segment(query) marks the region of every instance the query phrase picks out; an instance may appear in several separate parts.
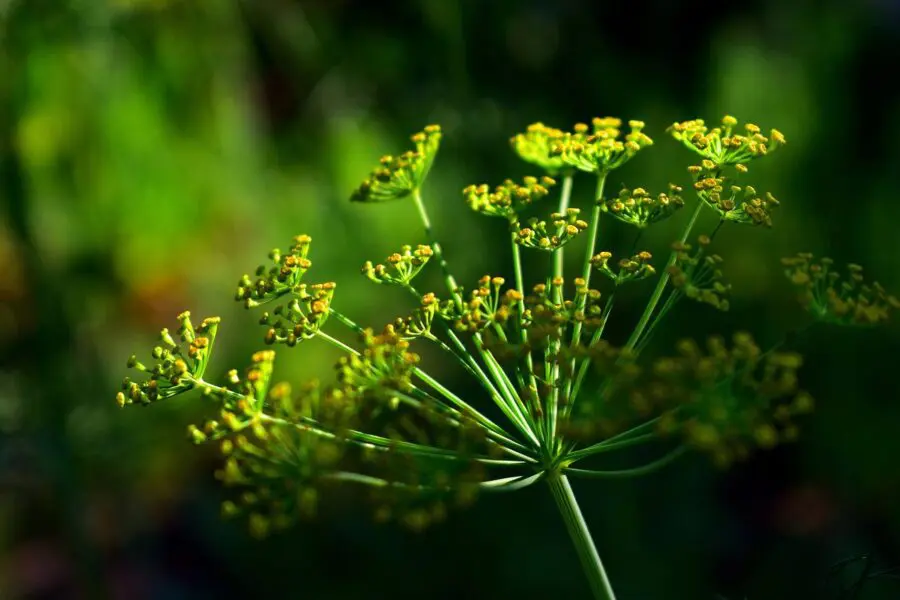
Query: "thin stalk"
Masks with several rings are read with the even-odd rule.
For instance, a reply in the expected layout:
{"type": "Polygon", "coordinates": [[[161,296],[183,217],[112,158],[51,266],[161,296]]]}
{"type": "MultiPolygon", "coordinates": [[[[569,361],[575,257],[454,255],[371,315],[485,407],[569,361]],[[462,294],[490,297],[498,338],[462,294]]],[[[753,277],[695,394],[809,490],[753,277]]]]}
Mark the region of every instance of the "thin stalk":
{"type": "Polygon", "coordinates": [[[618,441],[605,441],[567,454],[565,458],[566,463],[570,464],[592,455],[603,453],[623,448],[642,444],[656,440],[658,436],[654,433],[650,433],[618,441]]]}
{"type": "MultiPolygon", "coordinates": [[[[636,327],[629,338],[624,348],[627,352],[633,350],[647,326],[650,319],[661,297],[670,277],[668,270],[674,263],[676,259],[676,252],[673,251],[662,273],[655,289],[636,327]]],[[[694,226],[703,206],[703,200],[698,200],[697,205],[690,219],[683,232],[679,241],[684,244],[694,226]]]]}
{"type": "MultiPolygon", "coordinates": [[[[466,358],[454,349],[449,347],[444,341],[437,337],[429,331],[425,331],[422,335],[423,338],[428,340],[435,344],[446,353],[454,357],[467,372],[482,383],[481,377],[466,358]]],[[[490,380],[486,381],[490,384],[490,380]]]]}
{"type": "Polygon", "coordinates": [[[340,340],[320,330],[315,333],[319,337],[330,344],[350,354],[359,355],[359,351],[351,347],[340,340]]]}
{"type": "MultiPolygon", "coordinates": [[[[662,306],[653,318],[646,330],[644,334],[637,343],[634,349],[635,354],[640,353],[647,344],[659,323],[661,322],[672,308],[683,296],[682,290],[675,289],[670,292],[662,306]]],[[[710,242],[714,239],[722,226],[726,222],[724,218],[719,220],[715,227],[709,235],[710,242]]],[[[697,267],[695,266],[690,270],[689,277],[692,277],[697,267]]],[[[703,256],[703,249],[699,248],[698,259],[703,256]]]]}
{"type": "MultiPolygon", "coordinates": [[[[416,368],[413,372],[415,376],[430,386],[460,411],[464,414],[472,418],[505,443],[525,451],[525,447],[513,440],[505,430],[478,411],[423,370],[416,368]]],[[[341,341],[319,330],[316,335],[333,345],[351,354],[358,355],[359,352],[341,341]]],[[[333,310],[333,314],[342,316],[342,321],[356,328],[356,324],[339,313],[333,310]]]]}
{"type": "MultiPolygon", "coordinates": [[[[321,475],[323,479],[362,484],[380,488],[389,487],[418,491],[433,491],[442,492],[451,491],[449,487],[441,488],[430,486],[408,484],[353,472],[337,471],[321,475]]],[[[472,484],[475,487],[487,492],[508,491],[514,491],[528,486],[540,480],[543,473],[539,473],[535,475],[511,477],[484,481],[472,484]]]]}
{"type": "MultiPolygon", "coordinates": [[[[601,209],[601,203],[606,179],[608,173],[602,170],[598,175],[598,179],[593,210],[592,211],[589,233],[589,242],[586,249],[582,272],[582,277],[585,282],[585,287],[589,287],[592,270],[591,259],[594,255],[599,231],[599,225],[601,209]]],[[[583,324],[579,322],[574,325],[572,343],[573,347],[579,343],[583,324]]],[[[587,300],[586,295],[577,308],[583,311],[587,300]]]]}
{"type": "Polygon", "coordinates": [[[355,332],[359,334],[364,333],[364,328],[353,321],[341,313],[331,308],[328,309],[332,317],[333,316],[341,323],[355,332]]]}
{"type": "Polygon", "coordinates": [[[546,471],[541,471],[537,473],[529,476],[517,476],[481,482],[478,486],[484,491],[502,492],[505,491],[516,491],[529,486],[543,479],[546,475],[546,471]]]}
{"type": "Polygon", "coordinates": [[[562,440],[557,438],[557,426],[559,407],[559,387],[558,383],[559,375],[559,357],[558,359],[559,345],[558,341],[551,344],[552,367],[549,380],[552,384],[550,397],[546,411],[547,417],[548,442],[547,447],[551,454],[556,452],[562,440]]]}
{"type": "Polygon", "coordinates": [[[450,270],[440,245],[437,241],[432,229],[431,223],[419,189],[418,188],[413,191],[413,197],[423,226],[428,237],[436,257],[444,274],[445,283],[458,308],[462,306],[462,299],[459,293],[457,283],[450,270]]]}
{"type": "MultiPolygon", "coordinates": [[[[581,362],[573,384],[571,380],[567,383],[566,395],[568,402],[564,410],[564,418],[570,414],[575,401],[577,398],[584,380],[587,374],[590,363],[590,358],[584,358],[581,362]]],[[[600,326],[593,335],[588,347],[593,347],[601,339],[614,304],[615,295],[617,290],[614,290],[608,299],[603,311],[603,320],[600,326]]]]}
{"type": "MultiPolygon", "coordinates": [[[[522,324],[524,317],[525,310],[524,297],[524,281],[523,277],[521,255],[519,246],[515,240],[515,233],[511,233],[511,243],[515,277],[516,289],[519,294],[519,300],[517,304],[519,320],[520,339],[524,347],[527,341],[527,334],[522,324]]],[[[529,379],[528,384],[535,394],[539,394],[534,373],[534,366],[532,354],[529,350],[525,357],[526,365],[526,369],[529,379]]],[[[540,403],[540,399],[538,395],[535,402],[540,403]]]]}
{"type": "Polygon", "coordinates": [[[498,385],[504,400],[503,404],[498,405],[504,413],[535,446],[539,448],[540,444],[527,418],[527,409],[515,389],[514,385],[491,352],[485,349],[480,337],[475,335],[476,346],[494,380],[498,385]]]}
{"type": "Polygon", "coordinates": [[[615,600],[615,595],[589,530],[578,505],[574,493],[565,474],[553,473],[547,480],[552,494],[574,545],[595,600],[615,600]]]}
{"type": "MultiPolygon", "coordinates": [[[[602,200],[605,183],[608,174],[605,170],[598,173],[598,178],[589,232],[589,242],[585,254],[582,270],[582,277],[585,283],[585,287],[589,288],[592,270],[591,259],[595,253],[598,234],[602,200]]],[[[583,326],[582,322],[576,322],[573,328],[571,347],[576,348],[580,342],[583,326]]],[[[571,391],[573,382],[570,377],[566,384],[566,396],[569,400],[569,404],[564,411],[566,415],[570,414],[572,401],[571,391]]],[[[587,294],[575,309],[579,311],[584,311],[587,300],[587,294]]],[[[572,358],[569,372],[575,372],[576,359],[572,358]]]]}
{"type": "Polygon", "coordinates": [[[671,463],[681,456],[686,452],[687,448],[682,445],[659,459],[639,467],[628,469],[606,471],[602,471],[573,468],[565,468],[565,472],[579,477],[596,478],[628,478],[646,475],[657,471],[671,463]]]}
{"type": "MultiPolygon", "coordinates": [[[[558,213],[565,215],[570,203],[571,195],[573,184],[573,174],[566,174],[563,179],[558,213]]],[[[562,277],[564,273],[564,249],[561,247],[554,252],[554,277],[562,277]]]]}
{"type": "MultiPolygon", "coordinates": [[[[431,458],[453,460],[473,460],[483,464],[499,466],[519,466],[527,464],[527,460],[509,460],[470,455],[431,446],[427,446],[411,442],[387,438],[354,430],[345,430],[339,435],[320,427],[319,423],[313,419],[304,418],[302,422],[294,422],[262,413],[257,418],[262,421],[292,428],[340,443],[346,443],[373,450],[384,452],[399,452],[431,458]]],[[[253,421],[247,421],[247,427],[253,421]]]]}
{"type": "MultiPolygon", "coordinates": [[[[516,392],[514,387],[490,351],[484,348],[480,334],[476,333],[472,336],[481,357],[498,386],[505,402],[498,405],[520,430],[525,435],[538,447],[539,443],[527,418],[524,404],[516,392]]],[[[419,189],[413,191],[413,196],[423,226],[433,249],[434,253],[444,273],[445,283],[459,309],[463,309],[463,300],[459,292],[458,286],[449,268],[440,245],[437,241],[432,229],[430,220],[419,189]]]]}
{"type": "Polygon", "coordinates": [[[471,368],[477,374],[477,378],[488,392],[496,404],[504,402],[502,394],[497,388],[492,380],[484,371],[472,355],[466,349],[463,343],[446,322],[441,321],[448,336],[459,354],[463,357],[462,360],[468,364],[471,368]]]}

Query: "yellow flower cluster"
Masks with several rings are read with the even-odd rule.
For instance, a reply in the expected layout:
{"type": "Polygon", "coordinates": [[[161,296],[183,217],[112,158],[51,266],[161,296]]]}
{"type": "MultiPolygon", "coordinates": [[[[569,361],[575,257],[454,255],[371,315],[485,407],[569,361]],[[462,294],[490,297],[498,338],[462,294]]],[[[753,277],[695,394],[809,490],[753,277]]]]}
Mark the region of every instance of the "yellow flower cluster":
{"type": "Polygon", "coordinates": [[[555,180],[546,176],[540,178],[528,176],[523,179],[523,184],[518,184],[509,178],[492,190],[487,184],[469,185],[462,191],[468,206],[473,210],[489,216],[501,217],[511,220],[515,220],[517,212],[529,206],[549,193],[548,188],[556,184],[555,180]]]}
{"type": "Polygon", "coordinates": [[[387,155],[382,157],[378,166],[351,196],[351,201],[365,203],[374,203],[402,199],[407,197],[420,188],[427,176],[439,148],[441,137],[441,128],[437,125],[430,125],[411,137],[415,148],[397,156],[387,155]]]}
{"type": "Polygon", "coordinates": [[[425,266],[434,253],[430,246],[420,245],[414,250],[408,245],[404,245],[399,253],[394,253],[387,257],[386,264],[373,265],[369,260],[364,264],[362,271],[369,279],[376,283],[381,283],[403,285],[409,284],[425,266]]]}
{"type": "Polygon", "coordinates": [[[550,156],[560,158],[568,165],[582,171],[594,173],[614,170],[624,164],[636,155],[643,148],[652,145],[653,141],[642,131],[645,125],[642,121],[632,120],[628,122],[630,131],[623,136],[621,131],[622,121],[615,117],[593,118],[590,125],[582,123],[576,124],[572,133],[567,133],[551,145],[550,156]]]}
{"type": "Polygon", "coordinates": [[[734,117],[726,115],[722,120],[721,126],[710,129],[702,119],[697,119],[674,123],[668,129],[669,133],[689,149],[702,157],[711,161],[717,166],[744,164],[752,160],[766,155],[785,144],[784,134],[775,129],[771,129],[769,136],[763,135],[759,126],[751,123],[744,124],[743,133],[735,132],[739,122],[734,117]]]}
{"type": "Polygon", "coordinates": [[[527,226],[523,227],[517,222],[514,228],[514,242],[525,247],[546,251],[554,251],[566,245],[580,233],[588,228],[588,223],[579,218],[580,210],[576,208],[568,208],[565,214],[559,213],[552,213],[550,217],[550,225],[545,221],[534,218],[528,220],[527,226]]]}
{"type": "Polygon", "coordinates": [[[873,326],[888,320],[893,310],[900,308],[900,300],[890,294],[877,282],[865,283],[862,266],[852,264],[848,265],[848,276],[843,276],[833,268],[833,261],[828,258],[815,259],[811,253],[800,253],[794,257],[782,259],[786,275],[794,286],[800,290],[799,299],[801,303],[816,319],[840,325],[873,326]]]}

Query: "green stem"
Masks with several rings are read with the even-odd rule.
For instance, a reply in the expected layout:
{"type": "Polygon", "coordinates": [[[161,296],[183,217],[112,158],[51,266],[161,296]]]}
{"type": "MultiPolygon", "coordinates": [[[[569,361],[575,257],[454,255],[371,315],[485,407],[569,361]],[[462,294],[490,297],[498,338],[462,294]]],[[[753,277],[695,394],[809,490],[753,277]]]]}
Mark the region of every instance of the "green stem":
{"type": "MultiPolygon", "coordinates": [[[[582,272],[582,277],[585,283],[585,287],[589,287],[592,270],[591,258],[594,256],[599,230],[602,197],[608,172],[602,171],[598,174],[598,178],[594,206],[592,212],[589,234],[589,243],[586,249],[582,272]]],[[[575,323],[573,331],[572,346],[577,346],[580,341],[582,326],[582,322],[575,323]]],[[[584,311],[587,300],[587,296],[579,302],[578,310],[584,311]]]]}
{"type": "Polygon", "coordinates": [[[420,190],[418,188],[413,191],[413,197],[423,226],[428,237],[436,257],[444,274],[445,283],[455,302],[458,307],[462,307],[462,299],[459,293],[457,284],[450,270],[440,245],[437,241],[432,229],[431,223],[422,198],[420,190]]]}
{"type": "MultiPolygon", "coordinates": [[[[640,354],[649,342],[657,326],[680,299],[684,295],[680,289],[673,289],[669,294],[662,306],[653,318],[643,335],[634,348],[635,354],[640,354]]],[[[721,218],[709,236],[711,242],[712,241],[726,220],[721,218]]],[[[696,267],[695,265],[690,271],[689,277],[693,277],[696,267]]],[[[702,257],[703,251],[701,247],[696,258],[702,257]]]]}
{"type": "Polygon", "coordinates": [[[552,494],[563,519],[570,537],[575,547],[595,600],[615,600],[615,595],[586,523],[581,512],[570,484],[566,476],[559,473],[552,473],[547,480],[552,494]]]}
{"type": "MultiPolygon", "coordinates": [[[[442,488],[430,486],[410,484],[367,475],[354,472],[336,471],[321,476],[322,478],[336,481],[356,483],[380,488],[391,487],[414,491],[430,491],[445,492],[452,491],[452,487],[442,488]]],[[[473,484],[476,488],[489,492],[510,491],[515,491],[531,485],[540,479],[543,473],[529,476],[520,476],[484,481],[473,484]]]]}
{"type": "Polygon", "coordinates": [[[540,443],[534,432],[534,430],[527,417],[527,409],[516,391],[514,386],[491,352],[485,348],[480,337],[477,333],[474,337],[476,346],[488,370],[500,389],[503,400],[502,404],[498,404],[499,407],[520,431],[524,435],[537,447],[540,447],[540,443]]]}
{"type": "MultiPolygon", "coordinates": [[[[574,386],[570,380],[567,384],[566,394],[567,402],[564,410],[564,414],[563,418],[567,418],[571,412],[574,403],[578,396],[590,365],[590,358],[584,358],[581,362],[574,381],[574,386]]],[[[589,347],[595,346],[601,339],[610,315],[613,305],[617,289],[615,289],[608,299],[603,311],[602,322],[600,326],[593,335],[589,343],[589,347]]]]}
{"type": "Polygon", "coordinates": [[[641,444],[656,440],[658,436],[654,433],[650,433],[618,441],[612,441],[608,440],[567,454],[565,458],[566,463],[570,464],[592,455],[641,444]]]}
{"type": "MultiPolygon", "coordinates": [[[[511,233],[511,241],[516,287],[520,297],[517,304],[519,320],[520,339],[524,347],[527,341],[527,334],[525,329],[522,325],[524,318],[525,309],[524,298],[524,282],[520,249],[515,240],[515,233],[511,233]]],[[[529,379],[529,385],[531,389],[535,394],[539,394],[536,382],[533,359],[530,351],[525,355],[526,369],[529,379]]],[[[539,404],[540,400],[538,395],[535,401],[539,404]]]]}
{"type": "MultiPolygon", "coordinates": [[[[589,241],[585,254],[582,272],[585,287],[589,288],[592,269],[591,259],[595,253],[598,234],[602,200],[605,183],[608,173],[607,171],[599,171],[589,233],[589,241]]],[[[576,348],[580,342],[583,324],[579,321],[574,324],[571,347],[576,348]]],[[[573,382],[570,377],[566,384],[566,396],[568,403],[564,410],[566,417],[570,412],[573,399],[571,395],[573,382]]],[[[587,294],[575,309],[584,312],[587,300],[587,294]]],[[[572,358],[569,371],[575,373],[576,359],[572,358]]]]}
{"type": "MultiPolygon", "coordinates": [[[[481,357],[498,386],[507,406],[499,405],[501,409],[520,430],[527,437],[537,446],[540,445],[527,419],[524,404],[515,391],[514,387],[490,351],[485,349],[480,335],[476,333],[472,336],[481,357]]],[[[441,247],[433,233],[430,220],[419,189],[415,189],[413,195],[420,218],[434,252],[444,273],[445,283],[451,294],[458,309],[462,310],[464,303],[457,284],[444,257],[441,247]]]]}
{"type": "Polygon", "coordinates": [[[565,472],[577,476],[591,478],[626,478],[642,476],[655,472],[673,462],[685,453],[688,448],[681,446],[652,462],[639,467],[629,469],[606,471],[601,471],[573,468],[566,468],[565,472]]]}
{"type": "MultiPolygon", "coordinates": [[[[624,349],[629,352],[633,350],[647,326],[669,280],[669,275],[668,268],[672,266],[676,259],[676,252],[673,251],[661,275],[657,285],[635,329],[632,333],[627,342],[624,349]]],[[[701,211],[703,206],[703,200],[698,200],[697,205],[687,225],[684,230],[680,239],[680,243],[685,243],[692,230],[701,211]]]]}
{"type": "MultiPolygon", "coordinates": [[[[430,386],[441,395],[462,414],[472,418],[502,442],[520,450],[526,450],[526,447],[512,439],[506,431],[477,410],[424,371],[416,367],[413,372],[417,377],[430,386]]],[[[351,354],[358,355],[359,352],[341,341],[319,330],[317,334],[320,338],[341,349],[351,354]]],[[[340,315],[340,321],[354,328],[360,327],[352,321],[339,313],[332,311],[333,315],[340,315]]],[[[414,391],[419,389],[413,387],[414,391]]]]}
{"type": "MultiPolygon", "coordinates": [[[[564,176],[561,193],[559,208],[558,213],[565,215],[570,203],[571,195],[573,184],[573,176],[570,174],[564,176]]],[[[554,252],[554,277],[562,277],[564,273],[564,249],[561,247],[554,252]]]]}

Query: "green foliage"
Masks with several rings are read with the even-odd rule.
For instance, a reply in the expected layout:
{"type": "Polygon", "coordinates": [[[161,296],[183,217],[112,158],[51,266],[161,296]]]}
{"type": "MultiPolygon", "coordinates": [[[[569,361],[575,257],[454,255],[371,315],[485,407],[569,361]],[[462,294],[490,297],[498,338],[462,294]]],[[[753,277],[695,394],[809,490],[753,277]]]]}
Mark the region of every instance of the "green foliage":
{"type": "MultiPolygon", "coordinates": [[[[264,341],[289,345],[318,339],[341,349],[333,384],[306,383],[296,395],[287,383],[272,384],[274,351],[257,352],[242,379],[232,370],[224,387],[203,380],[218,321],[209,319],[194,331],[185,315],[180,333],[189,347],[185,356],[166,332],[152,356],[161,362],[150,370],[133,360],[130,365],[151,375],[145,383],[126,382],[118,403],[146,403],[198,389],[221,404],[218,417],[188,431],[194,443],[218,442],[225,458],[218,477],[240,492],[222,507],[226,514],[247,514],[252,532],[260,536],[314,512],[320,497],[336,484],[358,485],[372,493],[377,519],[393,518],[417,529],[443,517],[449,504],[467,504],[477,492],[512,491],[546,479],[554,492],[598,599],[613,596],[566,478],[615,478],[645,475],[667,465],[690,449],[704,451],[722,466],[798,437],[798,417],[812,410],[812,399],[797,383],[802,357],[790,351],[762,350],[747,333],[734,334],[732,344],[710,337],[704,348],[689,339],[678,344],[673,355],[646,361],[643,353],[659,327],[685,297],[724,311],[730,306],[720,256],[710,251],[715,237],[730,223],[770,226],[774,198],[732,180],[747,173],[747,165],[785,144],[777,129],[766,137],[751,123],[738,135],[732,116],[711,130],[700,119],[672,125],[671,135],[702,159],[687,169],[697,199],[684,200],[679,184],[654,197],[643,188],[625,189],[609,199],[603,195],[607,178],[652,143],[640,121],[629,121],[629,133],[622,135],[620,120],[606,116],[564,132],[537,123],[512,139],[512,147],[526,161],[564,179],[557,209],[546,222],[520,214],[548,196],[555,180],[547,176],[464,188],[464,200],[474,212],[507,220],[515,281],[485,274],[469,291],[458,285],[434,236],[421,190],[440,142],[440,128],[431,125],[412,137],[416,148],[397,157],[388,156],[350,198],[358,203],[412,198],[430,244],[404,247],[381,264],[366,263],[362,273],[374,283],[396,285],[411,296],[416,308],[374,333],[333,308],[335,283],[309,285],[300,281],[311,268],[309,235],[297,236],[288,254],[272,250],[271,265],[242,278],[235,298],[249,308],[282,301],[259,321],[269,328],[264,341]],[[691,202],[690,215],[665,265],[654,266],[652,254],[643,250],[614,262],[611,250],[596,251],[603,214],[637,229],[638,236],[691,202]],[[655,288],[626,341],[609,340],[606,330],[621,284],[657,276],[655,288]],[[417,345],[432,345],[441,357],[462,367],[482,394],[462,397],[423,369],[417,345]],[[658,447],[660,458],[627,470],[605,471],[575,465],[599,455],[640,445],[658,447]],[[591,173],[597,189],[586,220],[580,209],[569,207],[574,172],[591,173]],[[412,280],[432,262],[440,265],[449,299],[415,289],[412,280]],[[563,272],[563,252],[586,236],[580,272],[568,280],[563,272]],[[694,246],[687,244],[704,209],[717,217],[717,226],[694,246]],[[520,249],[539,249],[538,260],[551,255],[545,270],[524,271],[520,249]],[[358,338],[357,348],[322,330],[325,323],[337,323],[358,338]],[[612,283],[606,292],[591,286],[595,270],[612,283]]],[[[876,324],[899,304],[877,284],[864,285],[857,266],[843,283],[826,262],[801,255],[785,261],[791,281],[802,290],[802,302],[818,319],[840,324],[876,324]]]]}

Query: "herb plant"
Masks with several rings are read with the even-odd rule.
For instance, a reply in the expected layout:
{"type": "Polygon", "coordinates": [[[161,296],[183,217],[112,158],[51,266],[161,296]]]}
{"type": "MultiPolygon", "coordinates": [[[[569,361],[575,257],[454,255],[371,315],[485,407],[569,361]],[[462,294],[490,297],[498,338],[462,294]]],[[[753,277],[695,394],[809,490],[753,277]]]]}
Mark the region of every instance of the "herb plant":
{"type": "MultiPolygon", "coordinates": [[[[640,358],[656,331],[682,300],[697,301],[721,312],[728,309],[730,288],[723,275],[722,258],[711,250],[715,238],[732,225],[771,226],[777,199],[743,182],[751,165],[785,145],[784,135],[726,117],[714,128],[697,119],[671,125],[667,132],[693,156],[687,195],[678,184],[655,194],[637,186],[609,194],[606,183],[615,170],[653,146],[641,122],[602,117],[564,132],[536,122],[511,140],[513,150],[536,169],[534,177],[465,187],[462,198],[473,211],[493,218],[508,231],[515,281],[488,274],[466,288],[457,282],[434,234],[422,192],[441,140],[441,128],[433,125],[412,136],[413,150],[385,158],[350,198],[358,203],[408,202],[417,212],[425,232],[424,244],[403,246],[381,263],[366,262],[361,272],[375,284],[401,287],[415,301],[416,309],[377,330],[365,328],[335,308],[336,283],[309,283],[311,237],[299,234],[286,252],[272,250],[268,263],[240,280],[234,297],[249,309],[258,309],[266,345],[290,347],[317,338],[343,350],[334,382],[293,385],[273,380],[274,349],[258,351],[245,372],[229,371],[222,385],[206,379],[220,319],[208,318],[195,325],[189,313],[181,313],[176,333],[164,329],[147,365],[132,355],[128,364],[141,375],[125,380],[117,397],[118,405],[147,405],[197,389],[221,408],[215,418],[187,429],[193,443],[218,445],[225,460],[215,475],[237,493],[221,507],[225,516],[245,515],[252,533],[261,537],[313,512],[332,486],[345,483],[369,491],[378,520],[395,519],[416,530],[442,518],[450,506],[470,503],[478,493],[509,492],[544,482],[555,500],[596,599],[613,599],[614,593],[574,494],[569,478],[612,479],[652,474],[694,448],[722,465],[797,437],[796,417],[812,410],[812,398],[798,387],[799,355],[776,347],[763,351],[747,333],[679,343],[672,354],[647,363],[640,358]],[[657,282],[629,337],[616,345],[604,335],[620,288],[651,277],[657,282]],[[457,362],[482,392],[464,397],[420,367],[419,344],[433,344],[447,360],[457,362]],[[684,227],[664,265],[638,246],[646,229],[687,212],[684,227]],[[584,465],[596,456],[654,442],[665,448],[656,460],[630,469],[606,471],[584,465]],[[597,239],[600,219],[614,219],[635,230],[633,250],[614,254],[597,239]],[[587,173],[596,183],[595,200],[586,211],[569,205],[576,174],[587,173]],[[440,294],[416,288],[415,279],[432,262],[442,271],[445,288],[440,294]],[[568,280],[564,271],[564,252],[581,237],[581,268],[568,280]],[[545,254],[546,272],[522,272],[522,252],[545,254]],[[719,219],[713,231],[698,235],[694,227],[701,211],[713,211],[719,219]],[[553,196],[556,208],[545,219],[523,217],[525,210],[548,203],[553,196]],[[325,323],[334,323],[343,334],[325,332],[325,323]]],[[[857,265],[841,276],[830,260],[799,254],[782,265],[814,320],[865,327],[883,322],[900,303],[876,283],[866,284],[857,265]]]]}

